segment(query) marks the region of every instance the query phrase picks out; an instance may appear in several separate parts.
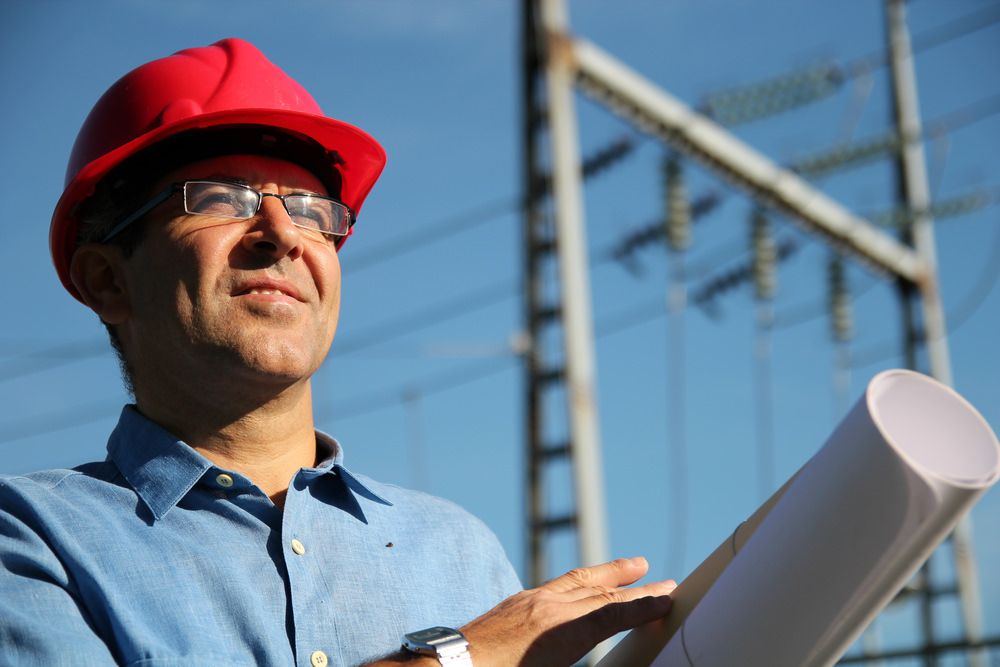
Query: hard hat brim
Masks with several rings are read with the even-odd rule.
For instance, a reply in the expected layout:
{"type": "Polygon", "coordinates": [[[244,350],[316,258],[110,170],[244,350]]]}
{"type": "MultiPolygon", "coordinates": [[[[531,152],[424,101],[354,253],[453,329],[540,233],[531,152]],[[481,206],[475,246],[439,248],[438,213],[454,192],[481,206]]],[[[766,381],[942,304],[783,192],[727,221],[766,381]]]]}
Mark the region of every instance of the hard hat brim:
{"type": "Polygon", "coordinates": [[[340,174],[342,183],[340,199],[357,214],[385,165],[386,155],[381,145],[364,131],[350,124],[323,116],[297,111],[264,108],[228,110],[202,114],[158,127],[86,164],[67,185],[55,209],[50,229],[50,249],[57,272],[64,287],[77,299],[82,299],[70,279],[70,264],[77,245],[79,222],[76,216],[79,205],[93,194],[100,181],[122,162],[160,141],[185,131],[226,126],[258,126],[297,133],[312,139],[329,151],[335,151],[342,160],[334,167],[340,174]]]}

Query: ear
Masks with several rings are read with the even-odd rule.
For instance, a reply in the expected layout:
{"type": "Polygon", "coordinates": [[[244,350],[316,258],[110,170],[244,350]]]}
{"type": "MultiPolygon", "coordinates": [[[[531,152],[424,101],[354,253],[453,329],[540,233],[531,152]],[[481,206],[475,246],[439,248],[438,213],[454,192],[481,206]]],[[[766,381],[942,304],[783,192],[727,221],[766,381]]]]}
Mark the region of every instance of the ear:
{"type": "Polygon", "coordinates": [[[124,260],[120,247],[102,244],[89,243],[79,247],[74,254],[70,266],[70,278],[85,304],[98,314],[103,322],[114,325],[124,322],[128,317],[131,310],[123,267],[124,260]]]}

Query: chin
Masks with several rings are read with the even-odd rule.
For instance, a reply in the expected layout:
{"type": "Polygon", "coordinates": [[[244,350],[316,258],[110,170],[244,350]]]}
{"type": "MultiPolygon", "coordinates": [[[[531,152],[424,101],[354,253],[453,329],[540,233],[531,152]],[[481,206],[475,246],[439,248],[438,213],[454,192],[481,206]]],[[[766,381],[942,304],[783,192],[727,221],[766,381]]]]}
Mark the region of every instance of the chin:
{"type": "Polygon", "coordinates": [[[250,331],[243,333],[230,349],[231,353],[235,353],[236,360],[248,373],[249,377],[269,378],[290,383],[309,378],[319,366],[315,353],[316,345],[303,341],[290,340],[288,336],[266,331],[250,331]]]}

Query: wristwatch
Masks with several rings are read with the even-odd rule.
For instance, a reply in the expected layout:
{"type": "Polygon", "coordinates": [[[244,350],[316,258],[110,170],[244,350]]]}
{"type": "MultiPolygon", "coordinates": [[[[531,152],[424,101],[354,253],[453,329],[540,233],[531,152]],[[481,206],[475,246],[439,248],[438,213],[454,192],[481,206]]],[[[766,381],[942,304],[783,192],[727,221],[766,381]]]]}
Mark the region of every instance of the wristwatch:
{"type": "Polygon", "coordinates": [[[451,667],[474,667],[468,649],[469,644],[464,635],[456,629],[440,626],[436,626],[404,635],[402,648],[415,654],[434,656],[442,666],[451,667]]]}

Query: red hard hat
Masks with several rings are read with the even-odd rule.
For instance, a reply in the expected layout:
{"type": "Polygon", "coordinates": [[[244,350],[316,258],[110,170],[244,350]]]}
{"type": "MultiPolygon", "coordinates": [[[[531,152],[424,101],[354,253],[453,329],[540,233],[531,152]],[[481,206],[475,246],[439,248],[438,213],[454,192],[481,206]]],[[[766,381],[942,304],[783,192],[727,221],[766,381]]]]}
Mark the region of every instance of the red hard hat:
{"type": "Polygon", "coordinates": [[[188,49],[138,67],[118,80],[94,106],[77,136],[67,169],[65,190],[56,207],[50,228],[50,248],[61,282],[74,297],[80,298],[69,277],[70,263],[76,246],[79,222],[77,215],[80,204],[93,194],[99,182],[125,160],[163,140],[190,130],[237,126],[261,126],[309,138],[331,154],[330,169],[340,174],[340,199],[356,213],[384,167],[386,157],[383,148],[365,132],[349,124],[326,117],[310,94],[251,44],[241,39],[226,39],[206,47],[188,49]]]}

